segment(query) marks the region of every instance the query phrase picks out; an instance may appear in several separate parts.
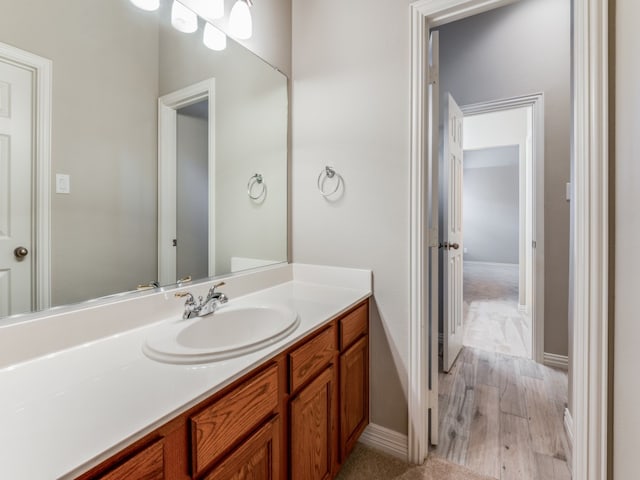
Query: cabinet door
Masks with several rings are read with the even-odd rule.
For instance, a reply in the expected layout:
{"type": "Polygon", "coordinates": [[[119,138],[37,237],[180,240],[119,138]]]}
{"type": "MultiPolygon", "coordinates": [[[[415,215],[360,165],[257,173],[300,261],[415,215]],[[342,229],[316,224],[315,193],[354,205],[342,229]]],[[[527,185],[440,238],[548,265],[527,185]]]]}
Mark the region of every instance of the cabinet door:
{"type": "Polygon", "coordinates": [[[336,432],[335,421],[337,413],[336,408],[335,369],[332,365],[317,376],[311,383],[304,388],[290,401],[290,454],[291,480],[323,480],[332,478],[334,461],[336,457],[336,432]]]}
{"type": "Polygon", "coordinates": [[[280,426],[279,417],[275,417],[261,428],[235,450],[212,471],[204,480],[280,480],[281,476],[280,459],[280,426]]]}
{"type": "Polygon", "coordinates": [[[99,477],[102,480],[160,480],[164,479],[164,469],[163,440],[158,440],[119,466],[108,473],[99,477]]]}
{"type": "Polygon", "coordinates": [[[369,399],[368,394],[369,390],[368,343],[368,335],[359,340],[340,357],[340,439],[341,461],[345,460],[355,444],[358,438],[368,423],[369,408],[369,399]]]}

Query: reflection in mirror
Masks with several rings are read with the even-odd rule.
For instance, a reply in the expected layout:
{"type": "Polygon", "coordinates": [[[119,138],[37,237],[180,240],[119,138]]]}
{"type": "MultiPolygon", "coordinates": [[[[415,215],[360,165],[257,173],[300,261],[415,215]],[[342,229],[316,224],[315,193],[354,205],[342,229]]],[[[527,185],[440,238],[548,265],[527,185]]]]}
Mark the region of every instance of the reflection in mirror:
{"type": "Polygon", "coordinates": [[[98,0],[0,0],[4,14],[0,18],[0,317],[124,292],[154,281],[167,285],[188,274],[196,279],[287,260],[287,78],[231,39],[223,51],[212,51],[202,43],[204,23],[200,18],[197,33],[183,34],[170,25],[171,2],[162,0],[158,12],[140,11],[127,0],[105,2],[98,0]],[[174,169],[167,176],[157,159],[167,142],[159,128],[159,99],[204,82],[213,85],[211,97],[192,99],[175,108],[174,169]],[[255,173],[262,174],[267,193],[259,200],[250,199],[246,186],[255,173]],[[169,273],[160,272],[163,259],[171,259],[169,273]],[[29,253],[21,258],[14,251],[23,246],[29,253]],[[45,108],[49,98],[52,106],[50,119],[45,108]],[[42,65],[51,67],[51,79],[42,65]],[[163,208],[163,202],[174,202],[170,208],[163,208]],[[24,211],[9,210],[19,204],[24,211]],[[167,223],[172,231],[165,237],[167,223]]]}

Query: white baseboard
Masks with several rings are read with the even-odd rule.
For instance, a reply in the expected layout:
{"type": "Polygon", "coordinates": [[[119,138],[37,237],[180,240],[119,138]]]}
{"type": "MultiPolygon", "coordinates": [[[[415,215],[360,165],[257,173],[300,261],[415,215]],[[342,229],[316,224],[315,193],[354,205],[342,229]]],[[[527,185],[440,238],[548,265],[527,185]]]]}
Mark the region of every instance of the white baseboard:
{"type": "Polygon", "coordinates": [[[370,447],[381,451],[395,457],[406,461],[408,457],[408,437],[395,431],[389,429],[375,424],[370,423],[359,438],[360,442],[370,447]]]}
{"type": "Polygon", "coordinates": [[[564,426],[567,437],[568,445],[569,449],[573,452],[574,435],[573,430],[573,419],[571,414],[567,407],[564,411],[564,426]]]}
{"type": "Polygon", "coordinates": [[[543,364],[548,366],[565,370],[568,370],[568,366],[569,362],[568,360],[568,356],[555,354],[544,352],[543,360],[543,364]]]}

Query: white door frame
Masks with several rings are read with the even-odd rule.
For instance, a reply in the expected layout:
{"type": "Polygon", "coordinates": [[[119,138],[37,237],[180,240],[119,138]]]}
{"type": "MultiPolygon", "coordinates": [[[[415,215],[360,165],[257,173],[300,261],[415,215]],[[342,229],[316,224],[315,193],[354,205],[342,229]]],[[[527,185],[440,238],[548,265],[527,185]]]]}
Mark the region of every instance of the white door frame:
{"type": "Polygon", "coordinates": [[[51,304],[50,275],[51,239],[50,220],[51,142],[52,106],[52,61],[4,43],[0,43],[0,58],[4,61],[11,63],[32,72],[34,84],[33,92],[34,116],[33,132],[34,148],[34,160],[32,177],[33,203],[32,221],[33,239],[34,270],[32,274],[32,305],[35,310],[41,310],[49,308],[51,304]]]}
{"type": "MultiPolygon", "coordinates": [[[[533,249],[533,272],[526,271],[526,264],[521,257],[519,267],[527,278],[526,282],[531,282],[532,298],[533,305],[526,305],[530,308],[532,335],[531,349],[532,359],[539,363],[543,363],[544,359],[544,285],[544,140],[544,93],[532,94],[461,106],[464,116],[470,116],[509,110],[525,107],[531,107],[532,114],[533,152],[531,165],[525,165],[520,167],[521,185],[521,194],[531,191],[532,197],[531,218],[524,214],[525,221],[520,223],[520,242],[524,249],[533,249]],[[526,244],[526,236],[524,232],[526,223],[530,224],[532,228],[531,236],[536,248],[526,244]]],[[[521,211],[527,207],[521,201],[521,211]]]]}
{"type": "Polygon", "coordinates": [[[176,283],[176,248],[171,243],[171,239],[175,239],[177,234],[176,216],[177,212],[176,200],[177,196],[177,110],[208,98],[208,186],[209,219],[208,234],[208,248],[209,276],[215,276],[215,83],[215,79],[211,78],[160,97],[158,101],[158,261],[158,275],[161,286],[176,283]]]}
{"type": "MultiPolygon", "coordinates": [[[[604,0],[574,0],[573,13],[573,98],[574,102],[573,127],[575,179],[574,196],[576,209],[574,255],[574,318],[579,320],[574,323],[572,368],[574,439],[572,461],[573,477],[580,480],[604,480],[607,473],[608,365],[608,167],[608,2],[604,0]]],[[[408,459],[416,463],[423,463],[428,451],[428,409],[431,404],[427,387],[428,371],[428,305],[426,251],[429,246],[424,240],[432,240],[434,234],[425,228],[427,194],[430,181],[424,163],[429,146],[425,134],[428,130],[428,103],[426,70],[429,28],[476,14],[513,2],[505,0],[420,0],[411,4],[411,66],[410,223],[410,316],[408,420],[408,459]]]]}

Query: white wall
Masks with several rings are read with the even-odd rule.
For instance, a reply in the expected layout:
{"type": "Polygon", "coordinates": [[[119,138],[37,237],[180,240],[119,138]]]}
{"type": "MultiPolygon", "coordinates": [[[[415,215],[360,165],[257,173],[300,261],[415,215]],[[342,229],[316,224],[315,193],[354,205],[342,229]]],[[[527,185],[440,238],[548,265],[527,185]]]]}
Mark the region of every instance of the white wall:
{"type": "Polygon", "coordinates": [[[565,196],[565,186],[570,177],[570,98],[570,55],[571,0],[522,0],[511,5],[440,27],[440,58],[441,92],[450,91],[460,105],[543,92],[545,96],[545,137],[544,194],[545,226],[544,351],[567,356],[568,350],[569,226],[569,206],[565,196]]]}
{"type": "Polygon", "coordinates": [[[464,150],[463,210],[464,260],[495,263],[519,264],[519,154],[517,145],[476,150],[464,150]]]}
{"type": "Polygon", "coordinates": [[[399,432],[407,432],[407,389],[409,242],[409,64],[409,1],[389,0],[293,0],[293,134],[292,186],[293,258],[296,262],[371,268],[374,273],[374,298],[371,311],[371,421],[399,432]],[[333,201],[322,198],[316,189],[316,178],[325,165],[331,165],[345,178],[345,192],[333,201]]]}
{"type": "Polygon", "coordinates": [[[640,217],[637,212],[640,201],[640,137],[639,133],[640,117],[640,58],[638,54],[640,35],[637,24],[640,17],[640,3],[636,0],[616,0],[615,59],[611,59],[615,67],[615,120],[615,153],[615,222],[615,298],[610,300],[615,302],[614,374],[614,387],[613,462],[615,479],[623,480],[638,477],[637,447],[640,443],[640,383],[638,379],[638,364],[640,360],[640,322],[638,318],[638,277],[640,270],[640,217]]]}

